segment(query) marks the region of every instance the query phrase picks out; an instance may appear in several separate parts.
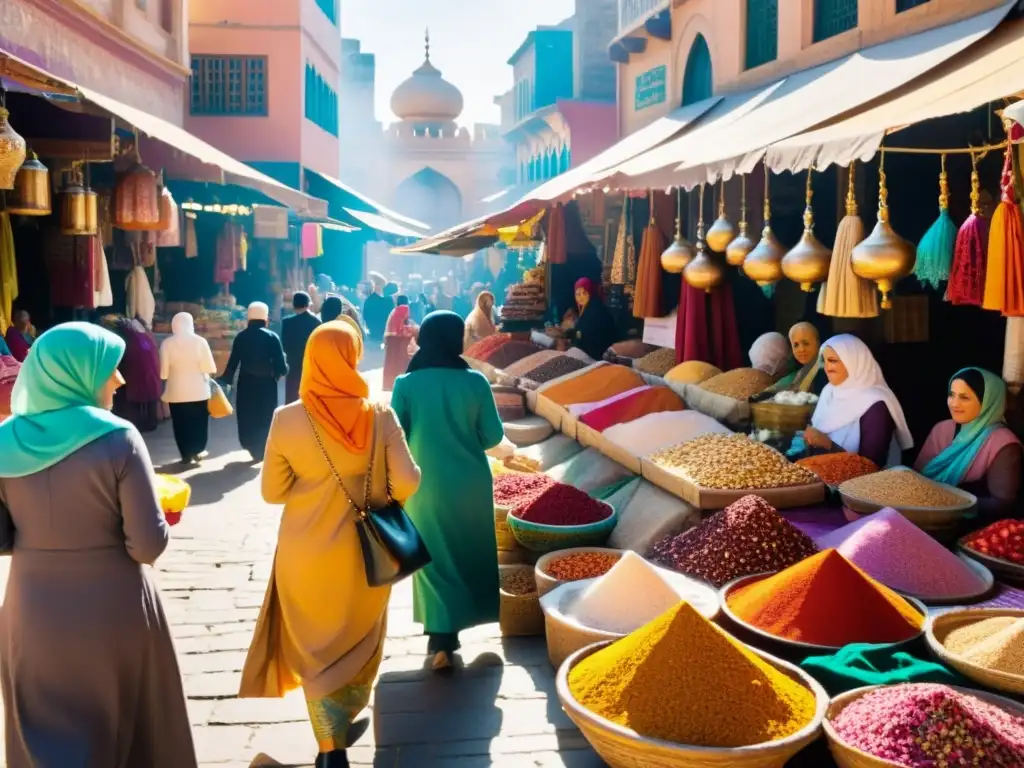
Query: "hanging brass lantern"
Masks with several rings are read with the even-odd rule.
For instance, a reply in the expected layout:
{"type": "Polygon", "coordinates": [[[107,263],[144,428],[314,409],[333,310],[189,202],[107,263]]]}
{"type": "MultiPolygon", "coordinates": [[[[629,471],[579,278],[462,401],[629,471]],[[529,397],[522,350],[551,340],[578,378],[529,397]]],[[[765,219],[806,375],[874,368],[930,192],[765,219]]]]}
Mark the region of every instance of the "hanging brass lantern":
{"type": "Polygon", "coordinates": [[[63,235],[89,236],[98,234],[98,202],[96,193],[85,184],[80,167],[76,164],[69,173],[68,183],[60,194],[61,204],[60,230],[63,235]]]}
{"type": "Polygon", "coordinates": [[[754,248],[756,244],[749,236],[749,225],[747,220],[746,183],[746,176],[742,176],[741,181],[741,218],[738,225],[739,233],[733,241],[729,243],[726,249],[726,260],[729,265],[738,267],[742,266],[746,258],[754,248]]]}
{"type": "Polygon", "coordinates": [[[10,112],[0,105],[0,190],[13,190],[17,173],[25,161],[26,155],[26,144],[24,140],[13,128],[8,121],[10,112]]]}
{"type": "Polygon", "coordinates": [[[692,243],[685,238],[682,233],[682,191],[680,188],[677,192],[677,216],[675,220],[675,239],[661,255],[661,266],[667,272],[674,274],[680,274],[696,255],[696,251],[692,243]]]}
{"type": "Polygon", "coordinates": [[[783,277],[781,262],[785,254],[785,250],[774,234],[770,224],[771,215],[769,185],[769,172],[765,165],[764,226],[761,239],[743,262],[743,270],[746,275],[763,287],[776,283],[783,277]]]}
{"type": "Polygon", "coordinates": [[[859,277],[875,282],[882,295],[880,305],[882,309],[891,309],[892,303],[889,294],[898,280],[911,274],[916,263],[916,250],[913,245],[896,234],[890,223],[890,216],[887,201],[888,193],[884,168],[884,151],[879,166],[879,201],[878,220],[871,234],[854,249],[851,256],[852,271],[859,277]]]}
{"type": "Polygon", "coordinates": [[[42,216],[49,215],[52,209],[49,171],[39,160],[34,151],[18,171],[15,181],[14,190],[7,197],[7,209],[9,213],[28,216],[42,216]]]}
{"type": "Polygon", "coordinates": [[[696,255],[683,271],[683,277],[686,282],[690,286],[709,293],[723,282],[725,275],[725,270],[715,257],[706,252],[703,212],[704,194],[704,185],[702,184],[700,190],[700,196],[699,200],[700,210],[697,227],[696,255]]]}
{"type": "Polygon", "coordinates": [[[736,238],[736,228],[726,215],[725,202],[725,181],[723,176],[720,187],[718,210],[718,217],[713,223],[707,233],[706,241],[709,248],[715,253],[725,253],[729,245],[736,238]]]}
{"type": "Polygon", "coordinates": [[[811,292],[815,284],[827,280],[832,252],[818,240],[814,233],[814,221],[812,204],[813,192],[812,183],[813,165],[807,172],[805,208],[803,217],[804,223],[804,232],[799,242],[783,259],[781,263],[783,273],[789,279],[800,284],[801,288],[804,292],[811,292]]]}

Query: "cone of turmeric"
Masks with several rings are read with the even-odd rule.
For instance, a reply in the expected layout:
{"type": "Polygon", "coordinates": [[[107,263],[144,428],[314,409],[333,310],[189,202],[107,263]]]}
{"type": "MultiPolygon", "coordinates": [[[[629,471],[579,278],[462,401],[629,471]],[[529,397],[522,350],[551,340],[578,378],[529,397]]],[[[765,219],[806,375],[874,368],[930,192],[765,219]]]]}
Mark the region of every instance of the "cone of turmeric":
{"type": "Polygon", "coordinates": [[[577,703],[600,717],[636,731],[641,736],[694,746],[732,748],[781,740],[795,734],[811,722],[817,709],[814,693],[754,654],[738,641],[700,615],[688,602],[683,602],[634,632],[582,660],[568,674],[568,686],[577,703]]]}

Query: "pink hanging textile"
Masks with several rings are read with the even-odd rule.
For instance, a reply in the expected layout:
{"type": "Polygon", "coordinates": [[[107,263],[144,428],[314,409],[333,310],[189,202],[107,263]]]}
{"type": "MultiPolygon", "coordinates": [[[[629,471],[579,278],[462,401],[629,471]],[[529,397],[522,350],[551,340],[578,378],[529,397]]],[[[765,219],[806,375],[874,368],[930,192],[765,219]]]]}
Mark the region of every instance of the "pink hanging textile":
{"type": "Polygon", "coordinates": [[[214,282],[226,286],[234,282],[235,274],[239,270],[240,258],[240,240],[234,224],[230,222],[225,222],[217,239],[214,273],[214,282]]]}
{"type": "Polygon", "coordinates": [[[677,363],[692,361],[711,362],[709,358],[707,316],[704,291],[694,288],[681,279],[682,285],[677,315],[675,348],[677,363]]]}
{"type": "Polygon", "coordinates": [[[730,370],[742,366],[742,355],[735,315],[735,308],[732,287],[727,283],[710,293],[710,327],[708,323],[708,294],[687,284],[684,279],[682,286],[680,303],[677,315],[676,336],[676,357],[678,363],[693,361],[707,362],[723,370],[730,370]]]}
{"type": "Polygon", "coordinates": [[[319,257],[323,254],[321,229],[320,225],[313,223],[304,223],[301,232],[301,254],[303,259],[311,259],[319,257]]]}

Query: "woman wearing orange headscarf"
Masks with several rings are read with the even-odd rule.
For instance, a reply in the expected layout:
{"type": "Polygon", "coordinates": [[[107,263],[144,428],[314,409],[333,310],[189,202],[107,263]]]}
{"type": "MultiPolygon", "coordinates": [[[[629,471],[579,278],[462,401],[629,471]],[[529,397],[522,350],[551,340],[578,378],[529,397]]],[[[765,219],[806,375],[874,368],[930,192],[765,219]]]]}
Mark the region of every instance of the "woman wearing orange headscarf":
{"type": "Polygon", "coordinates": [[[262,494],[267,503],[284,505],[273,569],[243,673],[240,693],[242,697],[279,697],[302,686],[318,746],[317,768],[336,768],[349,765],[345,751],[350,723],[367,704],[382,656],[390,589],[368,587],[350,496],[360,506],[369,492],[369,507],[384,506],[389,486],[393,498],[403,504],[419,486],[420,473],[409,452],[403,432],[392,409],[369,403],[369,386],[356,369],[363,350],[362,336],[354,324],[343,319],[321,325],[310,337],[305,351],[299,401],[279,409],[274,415],[262,470],[262,494]]]}

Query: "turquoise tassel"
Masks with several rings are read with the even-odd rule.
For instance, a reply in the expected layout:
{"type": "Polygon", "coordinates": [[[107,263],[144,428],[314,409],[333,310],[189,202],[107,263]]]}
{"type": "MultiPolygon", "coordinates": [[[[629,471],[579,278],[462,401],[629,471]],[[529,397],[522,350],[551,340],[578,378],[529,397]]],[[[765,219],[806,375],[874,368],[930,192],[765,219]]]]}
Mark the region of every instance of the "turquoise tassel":
{"type": "Polygon", "coordinates": [[[914,273],[920,282],[935,289],[939,289],[941,283],[948,281],[957,237],[957,228],[946,209],[941,209],[939,216],[922,238],[917,250],[917,260],[914,273]]]}
{"type": "Polygon", "coordinates": [[[773,298],[775,291],[776,287],[776,283],[767,283],[769,284],[762,285],[761,289],[764,295],[769,299],[773,298]]]}

